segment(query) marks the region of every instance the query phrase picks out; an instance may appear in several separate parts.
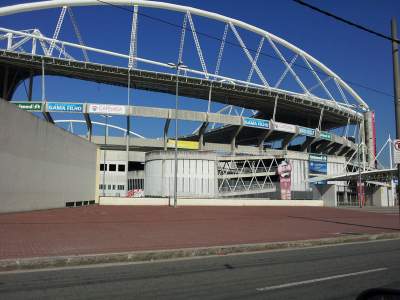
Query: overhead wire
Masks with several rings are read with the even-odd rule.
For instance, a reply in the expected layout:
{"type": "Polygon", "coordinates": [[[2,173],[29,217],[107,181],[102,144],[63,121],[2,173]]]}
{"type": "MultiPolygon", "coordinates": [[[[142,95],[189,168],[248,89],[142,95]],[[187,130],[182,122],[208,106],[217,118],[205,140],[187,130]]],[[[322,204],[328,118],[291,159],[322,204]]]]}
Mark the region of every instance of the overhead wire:
{"type": "MultiPolygon", "coordinates": [[[[384,96],[393,98],[393,94],[374,88],[369,87],[360,83],[341,78],[348,84],[362,88],[384,96]]],[[[171,22],[158,17],[153,16],[140,12],[137,14],[149,19],[163,23],[177,28],[182,30],[183,26],[182,25],[171,22]]],[[[116,8],[133,13],[133,10],[127,7],[120,5],[114,4],[104,0],[96,0],[96,1],[110,6],[116,8]]],[[[317,73],[324,75],[333,79],[337,78],[326,73],[319,70],[313,70],[306,66],[296,63],[293,64],[293,65],[311,72],[315,71],[317,73]]],[[[201,31],[196,31],[197,34],[208,38],[216,40],[221,42],[222,40],[221,38],[201,31]]],[[[261,51],[258,55],[266,57],[285,63],[280,57],[266,53],[261,51]]],[[[226,39],[225,43],[235,47],[243,49],[243,48],[240,44],[230,41],[226,39]]],[[[257,49],[250,48],[246,47],[247,50],[253,53],[257,53],[257,49]]],[[[191,27],[184,30],[192,31],[191,27]]],[[[292,0],[297,2],[299,0],[292,0]]]]}

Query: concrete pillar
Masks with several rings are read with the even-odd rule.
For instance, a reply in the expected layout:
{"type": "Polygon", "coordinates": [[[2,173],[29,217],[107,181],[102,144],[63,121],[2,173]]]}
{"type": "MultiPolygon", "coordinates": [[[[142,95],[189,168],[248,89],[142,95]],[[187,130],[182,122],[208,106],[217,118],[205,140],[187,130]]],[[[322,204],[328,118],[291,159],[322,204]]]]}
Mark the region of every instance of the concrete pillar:
{"type": "Polygon", "coordinates": [[[6,99],[8,88],[8,82],[9,72],[9,68],[7,65],[5,68],[3,82],[3,91],[2,98],[5,99],[6,99]]]}
{"type": "Polygon", "coordinates": [[[264,150],[264,148],[263,148],[265,140],[272,134],[273,130],[274,129],[272,129],[268,131],[262,135],[258,138],[259,142],[259,150],[261,154],[264,150]]]}
{"type": "Polygon", "coordinates": [[[204,135],[205,131],[208,126],[209,123],[208,122],[204,122],[200,128],[199,131],[199,149],[202,150],[203,150],[204,146],[204,135]]]}
{"type": "Polygon", "coordinates": [[[393,204],[392,194],[387,186],[377,186],[373,193],[372,198],[373,206],[380,207],[386,207],[393,206],[394,202],[393,204]]]}
{"type": "Polygon", "coordinates": [[[297,137],[298,134],[292,134],[294,135],[289,135],[285,138],[283,139],[282,144],[282,148],[283,150],[287,150],[289,144],[293,139],[297,137]]]}
{"type": "Polygon", "coordinates": [[[364,135],[366,147],[366,159],[368,167],[373,168],[375,167],[375,163],[374,161],[376,153],[376,142],[375,137],[376,139],[375,124],[375,119],[374,112],[372,111],[368,111],[364,113],[364,131],[365,131],[364,135]]]}
{"type": "Polygon", "coordinates": [[[231,142],[231,152],[234,153],[235,153],[236,149],[236,138],[242,129],[243,127],[243,125],[240,125],[232,137],[231,142]]]}
{"type": "Polygon", "coordinates": [[[29,83],[28,88],[28,101],[32,101],[33,87],[33,71],[30,71],[29,83]]]}
{"type": "Polygon", "coordinates": [[[163,137],[164,151],[168,150],[167,149],[167,135],[171,119],[166,119],[165,125],[164,128],[163,137]]]}
{"type": "Polygon", "coordinates": [[[366,137],[365,132],[366,132],[365,128],[364,123],[362,120],[360,123],[360,129],[361,145],[363,145],[364,146],[360,147],[361,155],[361,164],[364,170],[367,166],[366,163],[367,161],[366,162],[367,155],[366,157],[366,152],[368,148],[366,146],[366,137]]]}

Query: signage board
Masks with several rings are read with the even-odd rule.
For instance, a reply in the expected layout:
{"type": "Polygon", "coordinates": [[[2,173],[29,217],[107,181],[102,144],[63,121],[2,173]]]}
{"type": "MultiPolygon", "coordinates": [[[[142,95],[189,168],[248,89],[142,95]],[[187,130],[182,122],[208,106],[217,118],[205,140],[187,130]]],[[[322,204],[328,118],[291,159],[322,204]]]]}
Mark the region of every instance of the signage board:
{"type": "Polygon", "coordinates": [[[53,102],[49,102],[47,105],[48,111],[61,112],[69,112],[82,113],[83,111],[83,104],[73,103],[65,103],[53,102]]]}
{"type": "Polygon", "coordinates": [[[315,137],[315,129],[310,128],[306,127],[299,127],[299,134],[302,135],[306,136],[315,137]]]}
{"type": "MultiPolygon", "coordinates": [[[[373,150],[374,156],[375,158],[377,153],[376,141],[376,129],[375,116],[375,112],[372,111],[371,114],[371,120],[372,130],[373,146],[373,150]]],[[[377,161],[374,163],[377,164],[377,161]]]]}
{"type": "Polygon", "coordinates": [[[322,131],[320,133],[320,138],[323,139],[328,140],[332,140],[332,134],[328,132],[322,131]]]}
{"type": "Polygon", "coordinates": [[[122,105],[101,104],[89,104],[88,107],[88,113],[102,114],[106,114],[125,115],[126,113],[126,107],[122,105]]]}
{"type": "Polygon", "coordinates": [[[282,161],[278,166],[277,172],[279,176],[280,181],[281,199],[282,200],[291,200],[291,176],[292,168],[291,164],[285,161],[282,161]]]}
{"type": "Polygon", "coordinates": [[[314,174],[327,174],[327,156],[325,155],[313,154],[309,154],[309,173],[314,174]]]}
{"type": "Polygon", "coordinates": [[[394,151],[393,150],[394,162],[396,164],[400,164],[400,139],[399,141],[398,139],[393,141],[393,149],[394,151]]]}
{"type": "MultiPolygon", "coordinates": [[[[177,143],[177,148],[182,149],[198,150],[199,148],[199,142],[197,141],[182,141],[178,140],[177,143]]],[[[175,140],[169,139],[167,143],[167,146],[172,148],[175,147],[175,140]]]]}
{"type": "Polygon", "coordinates": [[[17,107],[23,110],[30,111],[42,111],[42,103],[24,102],[13,102],[17,107]]]}
{"type": "Polygon", "coordinates": [[[296,126],[291,124],[277,122],[273,122],[274,128],[274,130],[276,130],[284,132],[292,133],[296,133],[296,126]]]}
{"type": "Polygon", "coordinates": [[[258,128],[269,129],[270,127],[270,123],[268,120],[253,118],[248,117],[244,117],[243,120],[243,125],[249,127],[254,127],[258,128]]]}

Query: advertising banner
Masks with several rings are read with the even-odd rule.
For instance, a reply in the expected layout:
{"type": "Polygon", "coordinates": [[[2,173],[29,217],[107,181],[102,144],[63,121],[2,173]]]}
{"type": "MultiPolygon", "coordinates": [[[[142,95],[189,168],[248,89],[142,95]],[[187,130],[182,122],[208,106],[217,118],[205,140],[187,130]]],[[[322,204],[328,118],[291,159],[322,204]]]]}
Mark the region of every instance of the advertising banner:
{"type": "Polygon", "coordinates": [[[320,133],[320,138],[323,139],[331,141],[332,139],[332,134],[328,132],[322,131],[320,133]]]}
{"type": "Polygon", "coordinates": [[[365,190],[364,183],[358,181],[357,184],[357,194],[358,200],[360,207],[366,206],[365,205],[365,190]]]}
{"type": "Polygon", "coordinates": [[[299,127],[299,134],[302,135],[306,136],[315,137],[315,129],[310,128],[306,127],[299,127]]]}
{"type": "Polygon", "coordinates": [[[326,155],[310,154],[309,155],[309,173],[312,174],[327,174],[327,157],[326,155]]]}
{"type": "MultiPolygon", "coordinates": [[[[199,148],[199,142],[195,141],[180,141],[178,140],[177,144],[177,148],[181,149],[198,150],[199,148]]],[[[169,139],[167,142],[167,147],[175,148],[175,140],[169,139]]]]}
{"type": "Polygon", "coordinates": [[[260,119],[247,117],[244,117],[243,120],[243,125],[249,127],[254,127],[258,128],[269,129],[270,127],[270,122],[267,120],[260,119]]]}
{"type": "Polygon", "coordinates": [[[42,111],[42,103],[23,102],[11,102],[13,103],[19,108],[23,110],[30,111],[42,111]]]}
{"type": "Polygon", "coordinates": [[[291,164],[285,161],[282,161],[278,166],[277,172],[279,176],[280,182],[281,200],[291,200],[291,173],[292,169],[291,164]]]}
{"type": "Polygon", "coordinates": [[[393,150],[394,150],[393,154],[394,162],[396,165],[400,164],[400,140],[394,140],[393,143],[393,150]]]}
{"type": "MultiPolygon", "coordinates": [[[[373,150],[374,156],[375,158],[377,153],[376,144],[376,129],[375,116],[375,112],[372,111],[371,114],[372,133],[373,143],[373,150]]],[[[375,161],[375,165],[377,165],[377,161],[375,161]]]]}
{"type": "Polygon", "coordinates": [[[127,194],[127,197],[132,198],[139,198],[144,197],[144,190],[142,189],[132,189],[134,190],[129,190],[127,194]]]}
{"type": "Polygon", "coordinates": [[[49,102],[47,105],[48,111],[61,112],[67,112],[82,113],[83,111],[83,104],[73,103],[65,103],[53,102],[49,102]]]}
{"type": "Polygon", "coordinates": [[[126,113],[126,107],[122,105],[99,104],[89,104],[88,107],[88,113],[102,114],[106,114],[125,115],[126,113]]]}
{"type": "Polygon", "coordinates": [[[274,130],[276,130],[284,132],[292,133],[296,133],[296,126],[291,124],[277,122],[273,122],[274,130]]]}

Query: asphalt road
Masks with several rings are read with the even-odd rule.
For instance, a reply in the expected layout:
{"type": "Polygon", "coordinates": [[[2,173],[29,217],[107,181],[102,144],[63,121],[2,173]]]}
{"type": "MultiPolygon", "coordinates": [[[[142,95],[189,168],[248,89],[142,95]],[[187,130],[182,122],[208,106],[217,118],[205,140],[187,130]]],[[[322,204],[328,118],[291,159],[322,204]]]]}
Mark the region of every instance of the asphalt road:
{"type": "Polygon", "coordinates": [[[8,273],[0,273],[0,299],[152,299],[354,299],[359,292],[372,287],[383,287],[400,288],[400,240],[366,243],[272,252],[174,261],[106,266],[99,266],[52,270],[8,273]]]}

